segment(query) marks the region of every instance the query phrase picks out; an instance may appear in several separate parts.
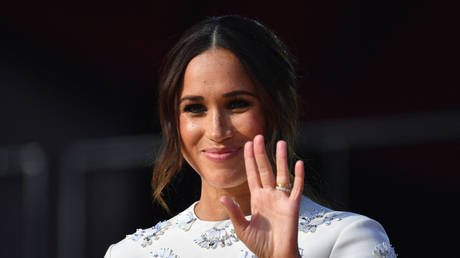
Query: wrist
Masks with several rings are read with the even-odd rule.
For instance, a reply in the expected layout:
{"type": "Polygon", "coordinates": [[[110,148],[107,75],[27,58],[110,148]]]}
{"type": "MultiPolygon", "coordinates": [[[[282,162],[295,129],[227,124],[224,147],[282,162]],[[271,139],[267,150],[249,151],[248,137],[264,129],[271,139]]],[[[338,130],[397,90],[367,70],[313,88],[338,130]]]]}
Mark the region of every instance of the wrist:
{"type": "Polygon", "coordinates": [[[301,256],[297,247],[294,250],[294,248],[287,252],[279,253],[280,254],[275,254],[272,256],[270,257],[275,258],[301,258],[301,256]]]}

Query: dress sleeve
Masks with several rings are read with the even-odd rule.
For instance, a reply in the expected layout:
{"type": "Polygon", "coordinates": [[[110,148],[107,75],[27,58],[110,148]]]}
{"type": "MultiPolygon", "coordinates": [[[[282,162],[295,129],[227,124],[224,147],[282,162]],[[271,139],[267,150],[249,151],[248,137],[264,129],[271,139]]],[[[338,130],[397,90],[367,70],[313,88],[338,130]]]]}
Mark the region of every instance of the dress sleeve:
{"type": "Polygon", "coordinates": [[[352,222],[343,229],[333,247],[330,258],[342,258],[346,257],[363,258],[374,258],[378,257],[389,258],[395,258],[396,256],[394,250],[390,244],[389,239],[384,229],[381,224],[374,220],[364,216],[360,216],[360,218],[352,222]]]}
{"type": "Polygon", "coordinates": [[[104,258],[111,258],[111,253],[112,247],[115,245],[111,244],[113,245],[110,245],[104,256],[104,258]]]}

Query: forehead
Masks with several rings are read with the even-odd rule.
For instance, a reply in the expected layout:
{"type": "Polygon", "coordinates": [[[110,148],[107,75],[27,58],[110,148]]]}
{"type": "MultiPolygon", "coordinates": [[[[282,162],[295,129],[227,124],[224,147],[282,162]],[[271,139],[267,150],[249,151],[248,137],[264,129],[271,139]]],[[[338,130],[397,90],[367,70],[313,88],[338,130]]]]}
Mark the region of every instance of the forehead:
{"type": "Polygon", "coordinates": [[[195,57],[191,60],[187,66],[184,74],[183,87],[180,96],[189,95],[207,95],[223,93],[234,91],[243,90],[256,94],[256,88],[250,76],[237,57],[231,51],[220,48],[215,48],[206,51],[195,57]]]}

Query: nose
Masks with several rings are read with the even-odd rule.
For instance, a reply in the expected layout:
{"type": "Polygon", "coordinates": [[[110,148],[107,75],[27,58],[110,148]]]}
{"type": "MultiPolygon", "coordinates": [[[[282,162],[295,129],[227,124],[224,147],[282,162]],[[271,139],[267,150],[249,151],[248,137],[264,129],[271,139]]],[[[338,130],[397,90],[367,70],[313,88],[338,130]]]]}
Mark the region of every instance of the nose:
{"type": "Polygon", "coordinates": [[[230,138],[233,136],[233,129],[231,121],[229,115],[224,112],[226,111],[216,110],[211,112],[211,114],[208,113],[210,118],[208,130],[207,135],[208,133],[208,138],[212,141],[219,143],[221,143],[230,138]]]}

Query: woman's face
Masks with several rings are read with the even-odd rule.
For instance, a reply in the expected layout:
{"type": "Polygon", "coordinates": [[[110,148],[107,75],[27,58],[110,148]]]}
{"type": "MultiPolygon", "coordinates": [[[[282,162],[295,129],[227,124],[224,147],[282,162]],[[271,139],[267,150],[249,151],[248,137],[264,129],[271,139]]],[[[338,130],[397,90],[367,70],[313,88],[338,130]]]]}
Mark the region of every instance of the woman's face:
{"type": "Polygon", "coordinates": [[[253,139],[255,135],[264,133],[265,121],[260,100],[253,82],[236,56],[228,50],[218,48],[208,50],[193,58],[186,68],[184,75],[183,88],[180,94],[179,119],[179,128],[182,146],[181,150],[184,157],[188,162],[200,175],[202,179],[202,183],[215,188],[229,188],[241,185],[246,182],[246,175],[244,167],[243,148],[245,142],[253,139]]]}

